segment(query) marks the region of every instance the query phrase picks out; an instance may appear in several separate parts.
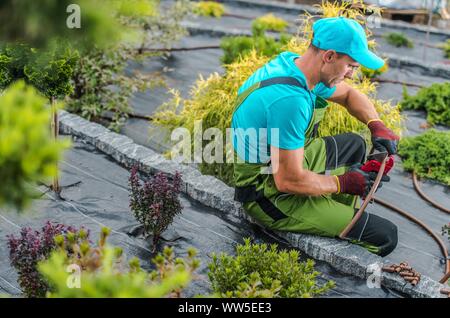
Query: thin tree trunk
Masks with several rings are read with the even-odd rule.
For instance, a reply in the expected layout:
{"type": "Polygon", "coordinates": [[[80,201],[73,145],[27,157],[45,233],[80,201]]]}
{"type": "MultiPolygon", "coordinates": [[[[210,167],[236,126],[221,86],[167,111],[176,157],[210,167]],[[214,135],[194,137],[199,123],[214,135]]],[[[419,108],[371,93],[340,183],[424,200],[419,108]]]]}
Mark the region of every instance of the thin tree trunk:
{"type": "MultiPolygon", "coordinates": [[[[56,106],[56,100],[53,96],[51,99],[51,112],[52,116],[51,123],[52,132],[55,139],[55,142],[58,138],[59,133],[59,129],[58,116],[56,106]]],[[[58,163],[56,163],[56,174],[53,179],[52,189],[55,193],[59,193],[60,191],[59,181],[58,170],[58,163]]]]}

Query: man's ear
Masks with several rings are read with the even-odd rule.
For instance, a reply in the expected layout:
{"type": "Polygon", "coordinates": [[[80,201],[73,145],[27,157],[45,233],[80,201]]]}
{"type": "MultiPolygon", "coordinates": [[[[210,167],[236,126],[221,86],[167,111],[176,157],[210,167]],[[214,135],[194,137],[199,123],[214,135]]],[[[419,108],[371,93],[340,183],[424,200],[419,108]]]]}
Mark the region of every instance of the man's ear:
{"type": "Polygon", "coordinates": [[[328,50],[324,52],[323,57],[324,62],[331,63],[329,62],[333,62],[336,57],[337,56],[335,51],[333,50],[328,50]]]}

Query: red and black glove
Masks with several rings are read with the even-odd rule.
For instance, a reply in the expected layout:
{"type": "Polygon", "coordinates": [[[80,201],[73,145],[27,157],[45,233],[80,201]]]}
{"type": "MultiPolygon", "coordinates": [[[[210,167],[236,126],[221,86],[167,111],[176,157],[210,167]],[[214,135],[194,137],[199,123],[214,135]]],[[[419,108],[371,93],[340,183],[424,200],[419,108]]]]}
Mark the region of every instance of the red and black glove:
{"type": "MultiPolygon", "coordinates": [[[[367,196],[367,195],[372,187],[378,173],[372,172],[365,172],[360,169],[361,163],[353,166],[344,174],[337,177],[339,183],[338,186],[338,193],[346,193],[356,195],[363,197],[367,196]]],[[[383,175],[380,183],[378,189],[382,187],[382,182],[389,182],[390,180],[389,176],[383,175]]]]}
{"type": "Polygon", "coordinates": [[[371,132],[371,138],[373,145],[375,149],[381,152],[387,151],[389,155],[396,154],[398,142],[400,138],[391,130],[385,126],[381,120],[372,120],[368,122],[368,127],[371,132]]]}

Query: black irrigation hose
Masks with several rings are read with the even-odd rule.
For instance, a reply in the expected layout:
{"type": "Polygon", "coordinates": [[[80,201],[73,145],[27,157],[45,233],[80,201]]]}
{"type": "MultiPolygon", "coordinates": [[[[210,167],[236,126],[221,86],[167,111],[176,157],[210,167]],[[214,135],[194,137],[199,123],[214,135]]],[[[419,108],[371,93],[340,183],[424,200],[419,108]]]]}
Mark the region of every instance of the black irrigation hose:
{"type": "Polygon", "coordinates": [[[423,199],[427,201],[432,205],[438,209],[439,209],[442,211],[450,214],[450,209],[447,208],[439,204],[432,199],[423,192],[420,188],[418,182],[417,176],[414,170],[413,173],[413,181],[414,187],[416,191],[423,199]]]}
{"type": "MultiPolygon", "coordinates": [[[[352,220],[342,232],[339,236],[341,239],[345,239],[350,231],[361,216],[369,202],[373,201],[395,211],[423,228],[438,244],[444,257],[446,263],[444,271],[444,276],[438,281],[444,285],[450,277],[450,258],[445,244],[440,237],[435,234],[431,228],[421,221],[405,211],[393,205],[375,197],[374,194],[380,184],[385,165],[388,157],[386,156],[381,165],[374,183],[369,193],[358,211],[352,220]]],[[[416,175],[413,171],[413,179],[414,187],[421,197],[432,204],[432,205],[445,212],[450,213],[450,210],[440,205],[432,200],[421,191],[418,184],[416,175]]]]}
{"type": "Polygon", "coordinates": [[[220,49],[220,46],[216,45],[213,45],[209,46],[203,46],[191,47],[171,48],[139,48],[138,51],[143,52],[167,52],[186,51],[202,50],[211,49],[220,49]]]}
{"type": "MultiPolygon", "coordinates": [[[[127,112],[123,112],[130,118],[140,119],[144,120],[151,121],[154,119],[150,116],[143,115],[127,112]]],[[[111,121],[114,119],[112,117],[104,115],[100,115],[96,117],[106,120],[111,121]]]]}
{"type": "MultiPolygon", "coordinates": [[[[422,198],[438,209],[442,211],[450,214],[450,209],[447,208],[439,204],[432,199],[423,192],[420,187],[418,181],[415,171],[413,171],[413,181],[414,187],[415,189],[422,198]]],[[[447,253],[446,261],[447,263],[447,271],[443,278],[441,279],[440,283],[445,283],[450,277],[450,260],[447,253]]]]}
{"type": "Polygon", "coordinates": [[[253,20],[257,18],[258,17],[254,17],[242,15],[229,13],[223,13],[222,17],[223,16],[235,18],[247,20],[253,20]]]}
{"type": "Polygon", "coordinates": [[[399,84],[407,86],[422,88],[425,87],[424,85],[412,83],[395,80],[384,79],[378,78],[372,78],[371,81],[373,82],[386,83],[399,84]]]}

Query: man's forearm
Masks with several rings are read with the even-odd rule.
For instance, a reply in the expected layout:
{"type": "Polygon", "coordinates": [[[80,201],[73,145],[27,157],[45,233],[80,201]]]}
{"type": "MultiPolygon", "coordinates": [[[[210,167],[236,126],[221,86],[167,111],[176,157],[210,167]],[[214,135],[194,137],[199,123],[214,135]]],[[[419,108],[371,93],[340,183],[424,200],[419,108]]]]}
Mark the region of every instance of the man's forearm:
{"type": "Polygon", "coordinates": [[[338,190],[338,185],[337,180],[335,176],[331,176],[318,174],[307,170],[303,170],[301,174],[298,178],[287,180],[283,183],[283,188],[278,190],[283,192],[302,195],[315,196],[332,193],[336,193],[338,190]]]}
{"type": "Polygon", "coordinates": [[[374,105],[365,94],[362,93],[355,89],[351,89],[348,95],[347,100],[344,106],[349,112],[353,116],[365,124],[372,119],[378,119],[379,117],[374,105]]]}

